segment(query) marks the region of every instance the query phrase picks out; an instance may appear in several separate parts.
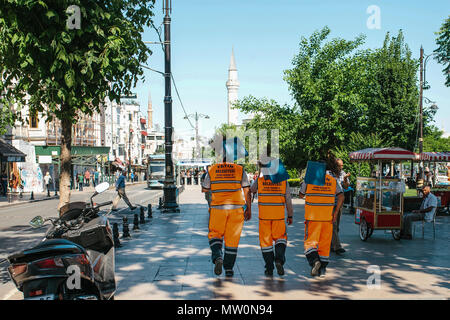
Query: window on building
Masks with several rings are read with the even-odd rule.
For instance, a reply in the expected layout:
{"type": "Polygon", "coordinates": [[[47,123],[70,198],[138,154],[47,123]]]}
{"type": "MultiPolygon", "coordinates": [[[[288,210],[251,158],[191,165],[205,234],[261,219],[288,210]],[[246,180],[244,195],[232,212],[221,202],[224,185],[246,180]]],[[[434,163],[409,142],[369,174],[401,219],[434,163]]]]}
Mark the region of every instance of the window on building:
{"type": "Polygon", "coordinates": [[[132,121],[132,113],[129,113],[129,121],[132,121]]]}
{"type": "Polygon", "coordinates": [[[155,140],[155,136],[147,136],[147,140],[155,140]]]}
{"type": "Polygon", "coordinates": [[[123,145],[119,145],[119,151],[118,149],[119,153],[119,156],[121,156],[125,155],[125,146],[123,145]]]}
{"type": "Polygon", "coordinates": [[[164,140],[164,137],[162,136],[157,136],[157,140],[161,140],[159,141],[164,140]]]}
{"type": "Polygon", "coordinates": [[[30,112],[29,121],[30,128],[38,128],[39,121],[38,116],[38,112],[36,111],[34,112],[30,112]]]}

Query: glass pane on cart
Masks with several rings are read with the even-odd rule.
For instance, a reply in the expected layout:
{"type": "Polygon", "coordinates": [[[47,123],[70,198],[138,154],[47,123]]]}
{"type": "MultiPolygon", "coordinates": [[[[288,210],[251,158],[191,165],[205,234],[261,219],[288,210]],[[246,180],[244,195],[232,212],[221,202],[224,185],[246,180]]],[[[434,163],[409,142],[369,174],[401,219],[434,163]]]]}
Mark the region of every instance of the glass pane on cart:
{"type": "Polygon", "coordinates": [[[372,211],[374,208],[375,195],[375,191],[374,190],[370,190],[359,189],[356,193],[356,207],[362,208],[365,209],[372,211]]]}
{"type": "Polygon", "coordinates": [[[382,205],[381,212],[400,212],[401,208],[401,197],[402,193],[397,191],[383,191],[382,194],[382,205]]]}
{"type": "Polygon", "coordinates": [[[358,178],[357,183],[357,188],[358,190],[369,189],[374,189],[375,187],[375,181],[374,179],[366,178],[358,178]]]}

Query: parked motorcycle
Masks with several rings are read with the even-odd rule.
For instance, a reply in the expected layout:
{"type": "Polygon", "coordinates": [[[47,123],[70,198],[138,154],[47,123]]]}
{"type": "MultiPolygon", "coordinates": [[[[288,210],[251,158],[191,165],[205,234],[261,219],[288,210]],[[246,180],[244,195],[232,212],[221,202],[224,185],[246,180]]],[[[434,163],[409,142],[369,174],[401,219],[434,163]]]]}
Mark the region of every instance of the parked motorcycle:
{"type": "Polygon", "coordinates": [[[44,240],[36,246],[13,254],[8,257],[10,265],[8,269],[10,275],[18,290],[22,291],[25,300],[113,300],[116,288],[114,268],[115,264],[113,234],[108,219],[99,213],[101,207],[112,204],[111,201],[97,204],[93,204],[93,197],[109,189],[109,184],[105,182],[95,186],[95,192],[90,199],[90,203],[82,202],[72,202],[60,208],[60,218],[51,218],[43,219],[40,215],[34,218],[29,222],[34,229],[40,227],[49,220],[53,225],[47,230],[44,240]]]}

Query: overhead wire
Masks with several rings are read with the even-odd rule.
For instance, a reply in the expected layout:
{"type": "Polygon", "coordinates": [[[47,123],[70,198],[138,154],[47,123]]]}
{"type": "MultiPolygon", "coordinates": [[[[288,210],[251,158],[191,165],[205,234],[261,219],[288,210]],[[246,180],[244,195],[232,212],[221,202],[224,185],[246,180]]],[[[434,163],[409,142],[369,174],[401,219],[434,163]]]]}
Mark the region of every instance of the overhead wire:
{"type": "MultiPolygon", "coordinates": [[[[193,130],[195,127],[192,123],[186,111],[183,103],[177,88],[176,85],[175,80],[173,76],[173,74],[171,71],[171,79],[173,84],[178,98],[180,102],[182,108],[185,115],[185,117],[188,121],[193,130]]],[[[162,23],[159,28],[155,28],[157,27],[151,21],[151,25],[158,35],[159,40],[161,45],[161,50],[162,48],[163,53],[165,53],[163,42],[161,37],[161,33],[160,30],[162,23]]]]}

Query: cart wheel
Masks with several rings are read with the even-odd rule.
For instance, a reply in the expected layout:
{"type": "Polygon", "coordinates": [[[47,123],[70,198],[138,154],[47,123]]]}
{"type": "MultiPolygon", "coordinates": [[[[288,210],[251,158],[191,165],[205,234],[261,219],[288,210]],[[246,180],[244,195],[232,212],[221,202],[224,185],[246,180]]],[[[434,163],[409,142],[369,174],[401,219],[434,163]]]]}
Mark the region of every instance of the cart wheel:
{"type": "Polygon", "coordinates": [[[392,232],[392,235],[395,240],[400,240],[401,236],[401,230],[399,229],[394,229],[390,232],[392,232]]]}
{"type": "Polygon", "coordinates": [[[369,235],[369,227],[367,223],[363,217],[360,222],[360,238],[362,241],[366,241],[368,239],[369,235]]]}
{"type": "Polygon", "coordinates": [[[368,226],[369,230],[368,238],[372,236],[371,235],[373,234],[374,229],[370,227],[369,228],[368,226]]]}

